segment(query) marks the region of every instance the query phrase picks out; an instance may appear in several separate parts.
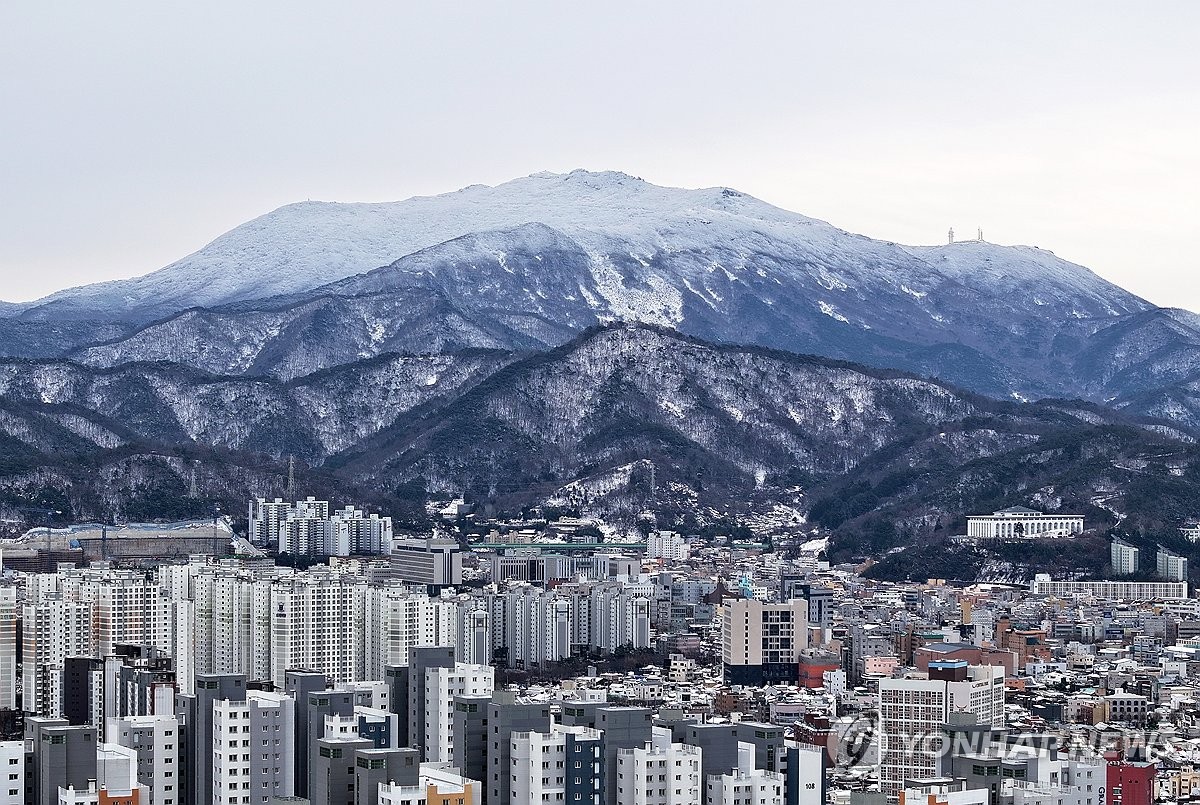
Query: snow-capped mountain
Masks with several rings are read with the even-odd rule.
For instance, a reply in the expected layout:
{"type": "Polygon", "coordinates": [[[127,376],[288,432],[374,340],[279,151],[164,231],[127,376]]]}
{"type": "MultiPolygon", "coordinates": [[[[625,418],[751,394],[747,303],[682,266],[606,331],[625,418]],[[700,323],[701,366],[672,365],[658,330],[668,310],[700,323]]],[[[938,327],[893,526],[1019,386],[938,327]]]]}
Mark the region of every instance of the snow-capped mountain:
{"type": "Polygon", "coordinates": [[[22,308],[10,328],[83,318],[73,349],[31,351],[40,339],[9,339],[11,354],[66,355],[98,367],[161,359],[220,374],[269,374],[285,379],[387,352],[437,352],[472,347],[530,350],[556,346],[591,324],[622,320],[669,326],[711,341],[760,345],[930,374],[985,394],[1022,399],[1061,395],[1110,402],[1141,389],[1140,360],[1163,387],[1191,375],[1200,335],[1194,316],[1160,310],[1087,270],[1039,249],[969,241],[933,247],[908,247],[855,235],[727,188],[688,190],[660,187],[624,174],[577,171],[567,174],[537,174],[494,187],[472,186],[453,193],[384,204],[301,203],[287,206],[237,228],[190,257],[143,278],[64,291],[22,308]],[[96,321],[118,321],[98,337],[87,334],[96,321]]]}
{"type": "MultiPolygon", "coordinates": [[[[826,223],[783,210],[728,188],[689,190],[662,187],[616,172],[593,173],[580,170],[565,175],[540,173],[493,187],[474,185],[449,194],[376,204],[306,202],[288,205],[236,228],[190,256],[147,276],[66,290],[19,308],[26,317],[73,313],[91,318],[119,315],[141,320],[191,307],[206,307],[309,290],[371,270],[416,252],[469,234],[521,228],[523,224],[539,223],[562,234],[589,257],[593,279],[604,296],[596,299],[613,314],[660,319],[654,323],[674,325],[681,323],[682,284],[642,270],[643,285],[629,282],[628,271],[677,254],[694,256],[694,292],[710,296],[719,291],[707,279],[737,283],[742,274],[759,275],[758,256],[776,258],[803,274],[806,264],[828,291],[905,287],[918,298],[949,276],[964,281],[983,260],[997,260],[997,274],[1045,282],[1047,265],[1055,271],[1054,282],[1072,290],[1082,316],[1144,309],[1147,305],[1087,271],[1028,249],[1018,254],[984,244],[969,256],[939,249],[926,256],[952,270],[931,271],[919,256],[928,250],[909,249],[841,231],[826,223]]],[[[503,247],[489,255],[503,261],[503,247]]]]}
{"type": "Polygon", "coordinates": [[[616,244],[633,259],[650,257],[659,252],[690,251],[746,237],[747,224],[762,231],[758,237],[782,237],[809,242],[818,250],[844,234],[824,223],[776,208],[728,189],[683,190],[656,186],[622,173],[577,171],[565,175],[540,173],[495,186],[473,185],[452,193],[389,203],[348,203],[304,202],[288,205],[235,228],[190,256],[146,276],[69,289],[20,307],[24,316],[71,315],[94,317],[120,316],[143,320],[190,307],[207,307],[307,290],[365,272],[409,254],[472,233],[513,228],[539,222],[564,233],[586,251],[603,256],[616,244]]]}

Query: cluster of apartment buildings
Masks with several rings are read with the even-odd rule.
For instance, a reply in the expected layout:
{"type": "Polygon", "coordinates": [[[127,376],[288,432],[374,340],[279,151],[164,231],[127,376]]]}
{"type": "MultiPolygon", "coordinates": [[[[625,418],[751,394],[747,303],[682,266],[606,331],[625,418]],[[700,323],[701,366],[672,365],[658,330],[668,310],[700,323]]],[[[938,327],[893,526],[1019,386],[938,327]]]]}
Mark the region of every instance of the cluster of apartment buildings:
{"type": "MultiPolygon", "coordinates": [[[[1113,539],[1110,545],[1110,563],[1114,573],[1122,576],[1133,575],[1148,569],[1142,566],[1141,549],[1122,539],[1113,539]]],[[[1163,581],[1186,582],[1188,578],[1188,558],[1161,545],[1156,545],[1154,572],[1163,581]]]]}
{"type": "MultiPolygon", "coordinates": [[[[887,583],[864,578],[856,567],[829,565],[822,540],[792,543],[785,553],[655,531],[641,543],[578,541],[568,525],[561,534],[512,541],[499,533],[472,551],[449,528],[425,538],[394,539],[386,556],[362,550],[301,571],[254,552],[135,567],[62,565],[50,573],[7,573],[0,584],[0,734],[0,763],[11,767],[0,805],[286,805],[523,805],[527,803],[783,805],[787,803],[973,805],[1148,805],[1151,801],[1200,803],[1200,776],[1191,754],[1200,738],[1200,609],[1184,581],[1119,578],[1085,581],[1036,576],[1030,584],[887,583]],[[1152,753],[1143,746],[1152,727],[1159,742],[1152,753]]],[[[274,509],[252,506],[282,548],[303,529],[285,523],[333,519],[318,500],[274,509]]]]}
{"type": "Polygon", "coordinates": [[[287,502],[279,498],[269,501],[260,497],[251,501],[248,510],[248,539],[252,544],[271,548],[293,556],[319,556],[390,555],[393,545],[393,525],[390,517],[367,512],[352,505],[331,512],[329,502],[309,497],[301,501],[287,502]]]}

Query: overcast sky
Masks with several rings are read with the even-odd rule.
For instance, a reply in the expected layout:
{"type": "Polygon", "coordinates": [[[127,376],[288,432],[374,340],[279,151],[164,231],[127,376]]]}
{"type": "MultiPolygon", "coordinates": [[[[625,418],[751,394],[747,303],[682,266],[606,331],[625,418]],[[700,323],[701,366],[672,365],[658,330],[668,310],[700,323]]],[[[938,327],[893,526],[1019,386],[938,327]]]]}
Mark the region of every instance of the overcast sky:
{"type": "Polygon", "coordinates": [[[472,183],[492,184],[540,170],[617,169],[657,183],[690,187],[727,185],[852,231],[906,243],[943,243],[948,226],[998,242],[1039,245],[1086,266],[1156,303],[1200,309],[1194,234],[1200,210],[1200,3],[1007,2],[767,3],[696,2],[402,3],[216,2],[184,4],[7,0],[0,7],[0,299],[25,300],[70,285],[146,273],[189,253],[235,225],[285,203],[306,199],[374,201],[447,191],[472,183]]]}

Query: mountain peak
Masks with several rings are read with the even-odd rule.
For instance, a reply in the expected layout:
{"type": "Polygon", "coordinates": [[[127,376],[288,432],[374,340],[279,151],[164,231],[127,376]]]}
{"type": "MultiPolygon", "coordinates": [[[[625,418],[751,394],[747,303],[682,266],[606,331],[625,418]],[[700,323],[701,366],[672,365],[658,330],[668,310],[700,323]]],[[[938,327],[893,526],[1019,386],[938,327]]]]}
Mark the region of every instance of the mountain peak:
{"type": "Polygon", "coordinates": [[[525,178],[564,181],[589,182],[600,184],[622,184],[628,182],[647,184],[641,177],[636,177],[620,171],[605,170],[601,171],[593,171],[582,168],[577,168],[565,173],[559,173],[548,171],[542,171],[531,174],[525,178]]]}

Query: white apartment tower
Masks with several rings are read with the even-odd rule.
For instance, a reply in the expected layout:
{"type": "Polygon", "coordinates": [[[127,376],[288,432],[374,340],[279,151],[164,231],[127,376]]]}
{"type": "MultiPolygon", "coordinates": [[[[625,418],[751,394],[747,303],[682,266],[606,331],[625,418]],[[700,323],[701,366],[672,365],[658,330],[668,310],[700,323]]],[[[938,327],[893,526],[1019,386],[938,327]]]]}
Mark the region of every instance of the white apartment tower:
{"type": "Polygon", "coordinates": [[[15,586],[0,586],[0,709],[17,709],[17,624],[19,611],[15,586]]]}
{"type": "Polygon", "coordinates": [[[62,692],[64,662],[67,657],[96,656],[92,625],[93,604],[64,600],[61,593],[46,593],[39,603],[23,606],[22,654],[22,674],[23,708],[26,712],[50,717],[62,715],[62,692]]]}
{"type": "Polygon", "coordinates": [[[281,550],[294,555],[350,556],[355,554],[388,555],[392,551],[393,533],[391,518],[366,512],[353,506],[348,506],[331,514],[329,503],[310,497],[304,500],[289,504],[278,498],[269,502],[262,498],[251,501],[249,508],[249,539],[254,544],[278,545],[281,550]]]}
{"type": "Polygon", "coordinates": [[[280,497],[270,501],[258,497],[250,502],[248,516],[248,538],[255,545],[269,545],[278,544],[280,526],[286,519],[292,504],[284,502],[280,497]]]}
{"type": "Polygon", "coordinates": [[[298,574],[290,579],[276,580],[270,588],[271,680],[282,689],[287,669],[302,668],[325,673],[335,684],[366,679],[366,660],[361,639],[366,623],[364,584],[350,583],[331,574],[298,574]]]}
{"type": "Polygon", "coordinates": [[[690,546],[685,537],[675,532],[667,531],[655,531],[650,533],[647,542],[647,549],[646,556],[650,559],[661,559],[679,562],[688,560],[690,556],[690,546]]]}
{"type": "Polygon", "coordinates": [[[703,801],[704,783],[701,779],[701,763],[702,753],[699,747],[671,742],[671,733],[667,728],[654,727],[651,741],[643,747],[619,749],[616,756],[617,767],[615,799],[611,793],[608,798],[620,805],[694,805],[703,801]]]}
{"type": "Polygon", "coordinates": [[[1110,548],[1110,563],[1115,574],[1120,576],[1129,575],[1137,572],[1139,564],[1139,558],[1140,550],[1136,547],[1118,539],[1113,539],[1110,548]]]}
{"type": "Polygon", "coordinates": [[[1161,546],[1158,546],[1156,560],[1158,577],[1168,581],[1179,582],[1185,582],[1188,577],[1188,559],[1161,546]]]}
{"type": "Polygon", "coordinates": [[[703,799],[706,805],[784,805],[784,774],[755,768],[755,748],[753,744],[739,742],[737,753],[738,767],[730,774],[708,775],[703,799]]]}
{"type": "Polygon", "coordinates": [[[368,664],[364,679],[383,679],[387,665],[408,665],[408,648],[415,646],[455,645],[458,617],[458,603],[451,599],[433,599],[401,587],[364,587],[366,602],[365,652],[368,664]]]}
{"type": "Polygon", "coordinates": [[[0,805],[24,805],[25,799],[25,743],[21,740],[0,742],[0,774],[6,775],[0,778],[0,805]]]}
{"type": "Polygon", "coordinates": [[[570,656],[572,643],[572,608],[570,599],[532,586],[520,586],[502,595],[503,605],[502,623],[508,652],[507,662],[510,667],[525,668],[539,667],[547,662],[561,660],[570,656]]]}
{"type": "Polygon", "coordinates": [[[604,774],[601,734],[598,730],[581,726],[571,727],[554,724],[548,732],[513,732],[510,737],[511,767],[511,803],[573,802],[599,805],[604,774]]]}
{"type": "Polygon", "coordinates": [[[494,689],[494,668],[487,665],[456,663],[453,668],[435,667],[426,669],[424,686],[425,732],[423,743],[427,762],[438,762],[451,763],[462,769],[465,758],[457,756],[453,714],[455,696],[491,694],[494,689]]]}
{"type": "Polygon", "coordinates": [[[272,797],[289,797],[294,795],[294,702],[290,696],[262,691],[247,691],[245,701],[214,701],[213,738],[213,768],[211,805],[248,805],[266,805],[272,797]]]}
{"type": "Polygon", "coordinates": [[[106,728],[107,742],[128,748],[136,754],[136,774],[138,783],[145,786],[150,791],[150,805],[182,805],[179,797],[180,775],[179,749],[180,723],[174,715],[145,715],[109,719],[106,728]]]}
{"type": "Polygon", "coordinates": [[[651,628],[651,611],[650,598],[653,594],[650,585],[631,585],[616,583],[603,583],[593,588],[589,597],[590,630],[590,645],[606,652],[613,652],[622,647],[643,648],[650,646],[651,628]],[[639,586],[646,586],[645,590],[636,589],[639,586]]]}
{"type": "Polygon", "coordinates": [[[192,582],[194,600],[193,604],[195,667],[197,673],[238,673],[259,679],[268,677],[270,650],[270,581],[263,579],[255,579],[249,574],[234,568],[218,566],[206,566],[199,569],[192,582]]]}
{"type": "Polygon", "coordinates": [[[883,679],[879,681],[879,778],[881,791],[890,795],[899,794],[906,780],[937,777],[938,750],[927,736],[938,736],[950,713],[973,713],[978,724],[1000,727],[1004,725],[1004,668],[992,666],[970,666],[964,661],[930,662],[928,678],[883,679]]]}
{"type": "Polygon", "coordinates": [[[351,505],[331,515],[326,547],[327,554],[339,556],[360,555],[390,555],[393,547],[393,533],[391,517],[369,514],[351,505]]]}

